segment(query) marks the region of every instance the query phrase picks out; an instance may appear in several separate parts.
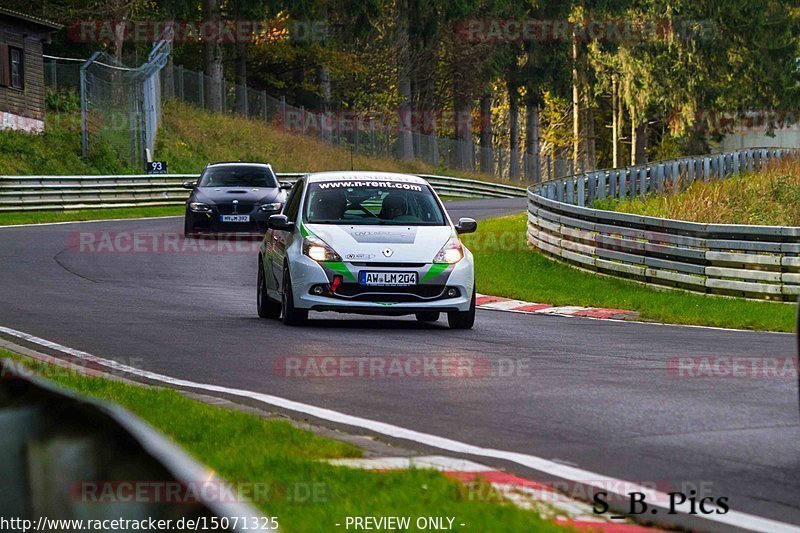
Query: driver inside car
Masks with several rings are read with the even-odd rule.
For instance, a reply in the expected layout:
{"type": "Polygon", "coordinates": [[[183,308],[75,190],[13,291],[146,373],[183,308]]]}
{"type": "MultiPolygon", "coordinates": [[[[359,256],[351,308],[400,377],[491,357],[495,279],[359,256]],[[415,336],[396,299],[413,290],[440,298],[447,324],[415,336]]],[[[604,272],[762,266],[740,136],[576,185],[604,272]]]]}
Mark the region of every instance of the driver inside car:
{"type": "Polygon", "coordinates": [[[321,191],[316,194],[313,199],[312,211],[315,218],[323,220],[342,220],[347,204],[344,191],[340,190],[331,190],[329,191],[321,191]]]}
{"type": "Polygon", "coordinates": [[[405,197],[398,194],[389,194],[384,198],[379,216],[380,218],[388,220],[394,219],[408,214],[407,202],[405,197]]]}

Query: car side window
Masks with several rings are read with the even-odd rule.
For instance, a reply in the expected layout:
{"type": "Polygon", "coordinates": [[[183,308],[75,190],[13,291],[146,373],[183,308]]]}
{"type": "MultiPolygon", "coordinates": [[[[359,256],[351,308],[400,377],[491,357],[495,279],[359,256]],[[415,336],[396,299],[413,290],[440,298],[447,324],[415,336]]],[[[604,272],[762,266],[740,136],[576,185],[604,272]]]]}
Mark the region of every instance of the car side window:
{"type": "Polygon", "coordinates": [[[286,205],[284,213],[291,222],[296,222],[299,209],[299,206],[304,182],[302,179],[297,181],[291,190],[286,205]]]}

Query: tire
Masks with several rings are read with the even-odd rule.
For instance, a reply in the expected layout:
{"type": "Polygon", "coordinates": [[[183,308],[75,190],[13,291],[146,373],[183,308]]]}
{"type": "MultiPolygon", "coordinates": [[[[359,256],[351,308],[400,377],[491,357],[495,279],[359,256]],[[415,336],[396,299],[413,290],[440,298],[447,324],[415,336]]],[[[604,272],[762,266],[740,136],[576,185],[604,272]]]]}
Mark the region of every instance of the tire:
{"type": "Polygon", "coordinates": [[[458,311],[448,312],[448,324],[451,329],[470,329],[474,326],[475,316],[476,294],[474,289],[469,310],[467,311],[458,311]]]}
{"type": "Polygon", "coordinates": [[[295,308],[294,303],[291,281],[288,264],[284,268],[284,279],[282,295],[281,310],[283,318],[283,324],[291,326],[299,326],[304,324],[307,320],[308,314],[308,310],[295,308]]]}
{"type": "Polygon", "coordinates": [[[431,312],[423,312],[415,313],[416,319],[420,322],[437,322],[441,314],[438,312],[429,311],[431,312]]]}
{"type": "Polygon", "coordinates": [[[258,316],[261,318],[277,319],[280,317],[281,309],[281,305],[278,303],[270,300],[267,291],[266,283],[263,271],[263,264],[261,258],[259,258],[258,265],[257,298],[257,306],[258,316]]]}
{"type": "Polygon", "coordinates": [[[192,238],[197,236],[197,232],[196,232],[192,230],[194,229],[189,226],[188,216],[185,216],[184,227],[184,237],[187,238],[192,238]]]}

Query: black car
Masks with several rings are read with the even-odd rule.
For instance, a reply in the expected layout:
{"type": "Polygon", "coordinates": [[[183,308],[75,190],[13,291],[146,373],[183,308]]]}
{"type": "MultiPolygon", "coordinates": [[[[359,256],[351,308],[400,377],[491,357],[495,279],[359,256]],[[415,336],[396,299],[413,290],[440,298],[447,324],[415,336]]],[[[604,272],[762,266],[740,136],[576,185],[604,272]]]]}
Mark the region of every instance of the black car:
{"type": "Polygon", "coordinates": [[[198,181],[184,182],[183,187],[192,190],[186,204],[184,232],[187,237],[202,233],[264,233],[267,228],[267,220],[271,214],[279,213],[285,200],[285,189],[291,188],[291,184],[281,184],[269,164],[233,162],[229,163],[213,163],[206,166],[198,181]]]}

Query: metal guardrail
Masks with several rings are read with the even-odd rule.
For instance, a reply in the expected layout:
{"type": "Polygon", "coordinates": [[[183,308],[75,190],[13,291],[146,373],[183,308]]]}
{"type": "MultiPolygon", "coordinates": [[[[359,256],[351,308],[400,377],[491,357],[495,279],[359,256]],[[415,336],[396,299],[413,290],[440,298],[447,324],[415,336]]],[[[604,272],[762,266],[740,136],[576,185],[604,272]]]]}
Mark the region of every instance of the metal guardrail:
{"type": "Polygon", "coordinates": [[[218,497],[223,481],[159,433],[126,410],[62,389],[43,379],[33,376],[12,360],[1,359],[0,366],[0,448],[3,458],[0,464],[0,517],[32,520],[35,525],[40,518],[72,520],[124,519],[141,521],[150,518],[155,520],[206,519],[206,523],[226,517],[228,531],[274,531],[268,519],[249,504],[218,497]]]}
{"type": "MultiPolygon", "coordinates": [[[[0,176],[0,211],[81,209],[92,208],[172,205],[184,204],[189,193],[180,186],[185,181],[198,178],[197,174],[171,174],[167,175],[110,175],[58,176],[0,176]]],[[[439,194],[458,197],[499,198],[524,197],[526,193],[524,188],[474,180],[432,175],[420,175],[427,180],[439,194]]],[[[279,173],[278,177],[283,181],[293,181],[307,173],[279,173]]]]}
{"type": "Polygon", "coordinates": [[[550,255],[577,266],[612,275],[680,289],[735,296],[792,301],[800,294],[800,227],[711,224],[657,218],[590,208],[595,199],[610,197],[629,199],[652,193],[678,192],[697,180],[710,181],[761,169],[772,160],[800,157],[799,149],[748,149],[715,155],[680,159],[631,168],[596,171],[543,183],[529,188],[527,240],[530,244],[550,255]]]}

